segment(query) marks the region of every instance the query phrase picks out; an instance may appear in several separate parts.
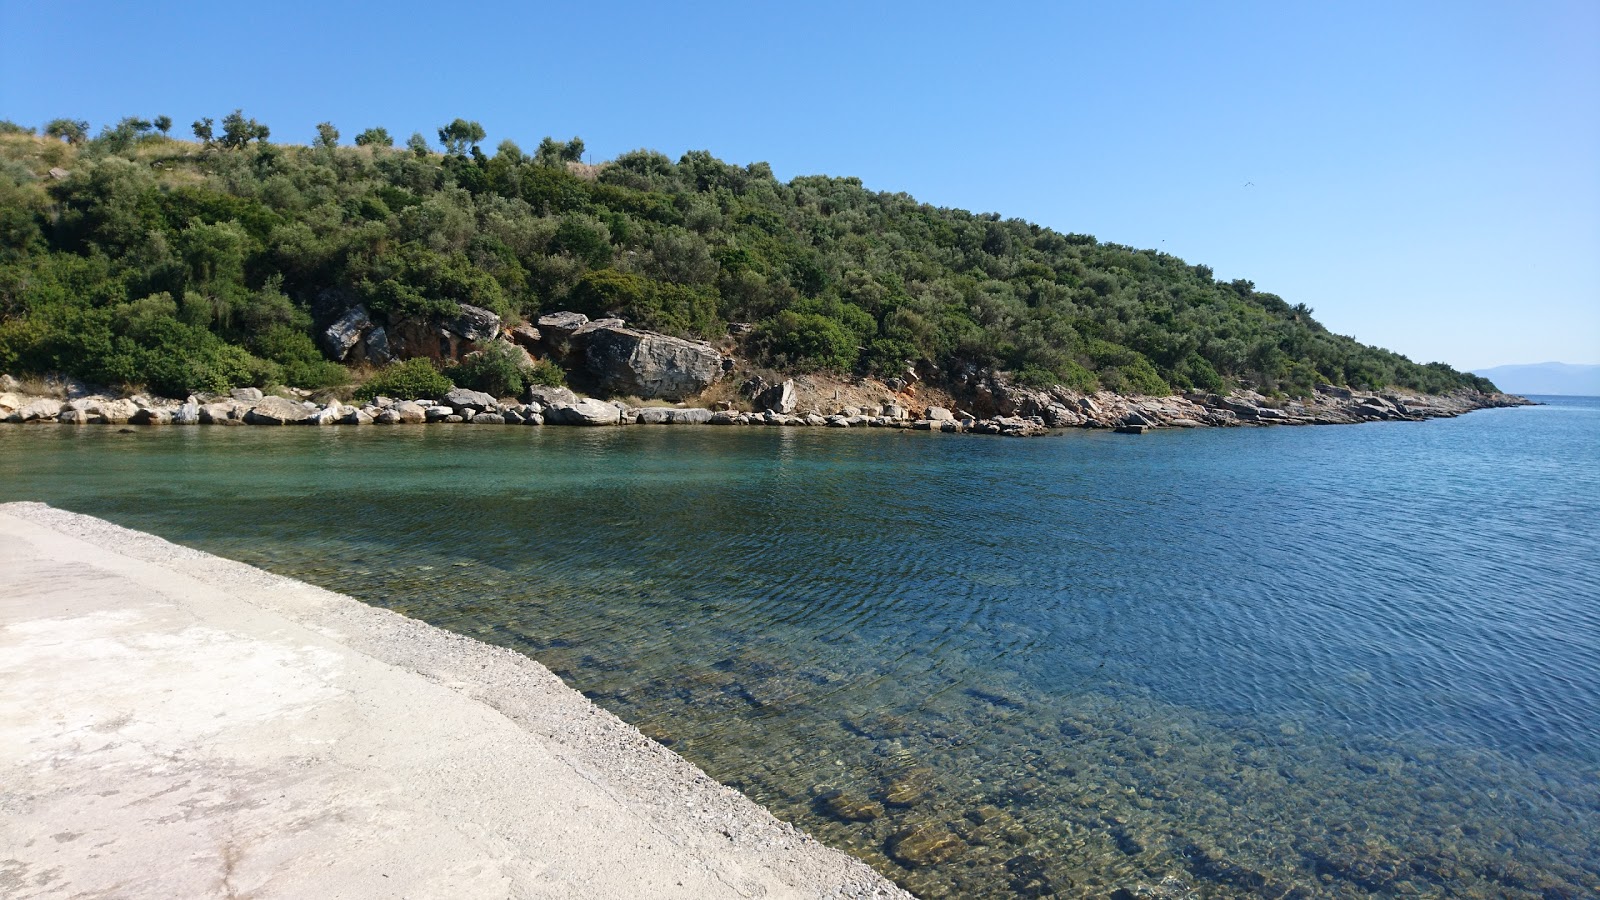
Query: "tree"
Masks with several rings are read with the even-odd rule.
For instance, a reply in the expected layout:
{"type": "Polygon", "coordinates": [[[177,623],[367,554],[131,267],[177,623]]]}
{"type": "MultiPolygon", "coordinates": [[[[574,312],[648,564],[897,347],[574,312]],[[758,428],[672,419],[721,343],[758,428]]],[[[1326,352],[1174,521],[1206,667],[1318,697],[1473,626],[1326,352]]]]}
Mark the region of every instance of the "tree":
{"type": "Polygon", "coordinates": [[[315,147],[330,149],[337,146],[340,136],[339,130],[330,122],[323,122],[316,125],[317,136],[313,143],[315,147]]]}
{"type": "Polygon", "coordinates": [[[575,137],[564,143],[547,136],[541,142],[535,153],[534,159],[536,163],[549,166],[561,166],[569,162],[580,162],[586,146],[581,138],[575,137]]]}
{"type": "Polygon", "coordinates": [[[393,139],[386,128],[380,126],[366,129],[355,137],[354,142],[357,146],[393,147],[393,139]]]}
{"type": "Polygon", "coordinates": [[[449,155],[465,156],[469,147],[474,148],[485,138],[486,132],[478,122],[457,118],[448,125],[438,129],[438,137],[449,155]]]}
{"type": "Polygon", "coordinates": [[[163,136],[167,136],[173,124],[171,117],[166,115],[159,115],[153,119],[153,124],[156,130],[160,131],[163,136]]]}
{"type": "Polygon", "coordinates": [[[425,157],[429,154],[430,149],[425,137],[419,132],[414,132],[407,142],[407,147],[416,157],[421,158],[425,157]]]}
{"type": "Polygon", "coordinates": [[[82,143],[87,139],[89,124],[87,120],[74,120],[63,118],[57,118],[47,123],[44,132],[47,136],[65,141],[69,144],[77,145],[82,143]]]}
{"type": "Polygon", "coordinates": [[[225,149],[240,149],[248,145],[249,141],[265,142],[270,133],[268,127],[252,118],[245,118],[241,109],[236,109],[223,119],[223,135],[219,142],[225,149]]]}
{"type": "Polygon", "coordinates": [[[202,141],[205,146],[210,147],[214,141],[214,121],[211,117],[206,117],[195,121],[192,125],[192,129],[195,136],[198,140],[202,141]]]}

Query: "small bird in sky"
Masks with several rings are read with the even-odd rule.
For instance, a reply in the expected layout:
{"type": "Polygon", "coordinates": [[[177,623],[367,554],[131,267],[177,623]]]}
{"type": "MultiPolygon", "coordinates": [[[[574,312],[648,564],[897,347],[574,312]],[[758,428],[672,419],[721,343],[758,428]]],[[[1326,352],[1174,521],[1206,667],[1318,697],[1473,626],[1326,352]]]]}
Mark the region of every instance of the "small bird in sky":
{"type": "Polygon", "coordinates": [[[1244,187],[1249,187],[1254,186],[1254,181],[1244,183],[1244,187]]]}

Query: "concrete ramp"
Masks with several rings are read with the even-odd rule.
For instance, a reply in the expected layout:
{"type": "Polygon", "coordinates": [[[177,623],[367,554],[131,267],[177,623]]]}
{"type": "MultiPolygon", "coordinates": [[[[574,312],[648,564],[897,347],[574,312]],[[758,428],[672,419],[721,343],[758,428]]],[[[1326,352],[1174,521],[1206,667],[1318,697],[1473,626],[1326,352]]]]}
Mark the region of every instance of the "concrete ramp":
{"type": "Polygon", "coordinates": [[[159,898],[738,898],[909,897],[860,862],[816,843],[582,697],[534,661],[314,587],[90,518],[31,503],[0,504],[0,896],[159,898]]]}

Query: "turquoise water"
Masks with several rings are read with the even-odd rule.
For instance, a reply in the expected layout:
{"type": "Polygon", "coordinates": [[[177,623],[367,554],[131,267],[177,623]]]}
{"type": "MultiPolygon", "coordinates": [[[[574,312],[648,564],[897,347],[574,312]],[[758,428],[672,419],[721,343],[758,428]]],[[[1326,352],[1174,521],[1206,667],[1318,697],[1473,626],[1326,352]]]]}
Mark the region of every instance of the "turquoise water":
{"type": "Polygon", "coordinates": [[[1341,427],[1177,431],[1132,437],[1086,432],[1029,440],[832,429],[628,428],[145,429],[0,426],[0,499],[41,499],[329,587],[537,657],[593,698],[775,811],[927,897],[1101,896],[1165,882],[1170,897],[1600,897],[1600,401],[1553,397],[1549,406],[1479,412],[1454,420],[1341,427]]]}

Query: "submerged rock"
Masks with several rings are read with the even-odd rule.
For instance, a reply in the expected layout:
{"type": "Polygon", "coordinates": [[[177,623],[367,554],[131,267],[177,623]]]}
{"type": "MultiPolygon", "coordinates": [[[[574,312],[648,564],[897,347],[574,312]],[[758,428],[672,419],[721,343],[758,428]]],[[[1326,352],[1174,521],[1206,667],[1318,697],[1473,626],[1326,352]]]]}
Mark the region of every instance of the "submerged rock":
{"type": "Polygon", "coordinates": [[[827,814],[843,821],[852,822],[870,822],[884,815],[884,805],[866,798],[842,792],[836,792],[820,798],[821,806],[827,814]]]}
{"type": "Polygon", "coordinates": [[[885,850],[892,859],[909,868],[916,868],[942,864],[958,857],[967,849],[965,843],[948,829],[940,825],[920,824],[899,831],[888,840],[885,850]]]}

